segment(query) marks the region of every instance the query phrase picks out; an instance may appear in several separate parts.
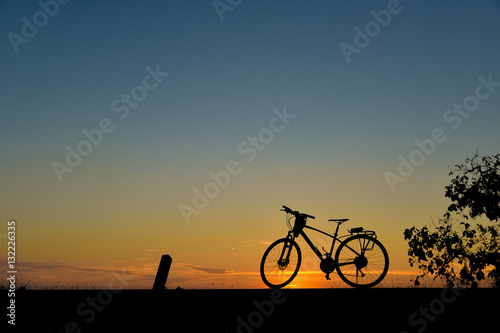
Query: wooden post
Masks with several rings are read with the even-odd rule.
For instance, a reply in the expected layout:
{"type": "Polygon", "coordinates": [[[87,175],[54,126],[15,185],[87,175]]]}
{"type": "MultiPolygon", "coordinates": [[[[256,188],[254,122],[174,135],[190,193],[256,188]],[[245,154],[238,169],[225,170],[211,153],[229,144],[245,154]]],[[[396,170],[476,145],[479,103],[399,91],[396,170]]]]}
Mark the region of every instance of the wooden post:
{"type": "Polygon", "coordinates": [[[157,272],[153,287],[153,290],[158,291],[164,290],[167,279],[172,261],[172,259],[170,255],[162,255],[159,266],[157,272]]]}

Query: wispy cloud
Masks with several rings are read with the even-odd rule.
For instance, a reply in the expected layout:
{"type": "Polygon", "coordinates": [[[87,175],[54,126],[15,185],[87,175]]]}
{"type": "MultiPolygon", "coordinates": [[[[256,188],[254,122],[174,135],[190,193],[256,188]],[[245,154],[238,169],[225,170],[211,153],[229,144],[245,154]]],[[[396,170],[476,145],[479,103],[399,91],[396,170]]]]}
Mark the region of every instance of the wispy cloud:
{"type": "MultiPolygon", "coordinates": [[[[129,270],[119,269],[113,267],[107,268],[109,267],[92,267],[80,265],[72,265],[64,264],[46,263],[24,262],[18,262],[16,266],[24,272],[30,272],[44,270],[56,271],[60,272],[83,273],[114,273],[119,271],[123,274],[132,274],[135,273],[129,270]]],[[[0,265],[6,266],[6,259],[0,259],[0,265]]]]}
{"type": "Polygon", "coordinates": [[[229,274],[235,271],[231,270],[216,268],[207,267],[185,263],[179,263],[178,266],[180,266],[190,268],[194,270],[204,272],[210,274],[229,274]]]}
{"type": "Polygon", "coordinates": [[[246,239],[244,240],[240,240],[239,243],[232,247],[231,250],[236,250],[240,248],[244,248],[260,246],[261,248],[263,245],[266,246],[270,245],[273,242],[265,240],[260,240],[252,239],[250,240],[246,239]]]}
{"type": "Polygon", "coordinates": [[[269,241],[263,240],[257,240],[253,239],[255,240],[241,240],[241,243],[247,246],[254,246],[265,245],[269,245],[273,242],[269,241]]]}

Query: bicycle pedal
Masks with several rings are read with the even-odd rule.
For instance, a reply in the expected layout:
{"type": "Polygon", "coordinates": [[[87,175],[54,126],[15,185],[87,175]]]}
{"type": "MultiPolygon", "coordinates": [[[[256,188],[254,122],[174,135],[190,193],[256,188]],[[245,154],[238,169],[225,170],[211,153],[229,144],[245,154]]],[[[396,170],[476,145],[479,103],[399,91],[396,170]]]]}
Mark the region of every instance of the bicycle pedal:
{"type": "Polygon", "coordinates": [[[326,280],[331,280],[330,276],[329,278],[329,274],[328,272],[325,276],[326,280]]]}

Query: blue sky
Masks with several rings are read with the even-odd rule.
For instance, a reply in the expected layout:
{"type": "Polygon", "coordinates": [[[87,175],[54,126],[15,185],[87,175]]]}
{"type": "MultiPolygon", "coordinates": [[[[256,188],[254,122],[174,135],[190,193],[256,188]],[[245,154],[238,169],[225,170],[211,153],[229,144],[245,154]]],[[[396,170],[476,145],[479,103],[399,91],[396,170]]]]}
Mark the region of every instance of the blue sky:
{"type": "MultiPolygon", "coordinates": [[[[500,1],[401,1],[399,13],[348,63],[338,44],[345,42],[354,45],[355,27],[362,29],[375,18],[369,12],[385,10],[391,1],[243,1],[220,20],[212,1],[72,1],[60,8],[16,54],[7,36],[11,32],[22,36],[23,16],[31,22],[41,7],[34,1],[0,1],[0,79],[1,95],[0,152],[2,156],[2,219],[19,218],[28,225],[43,224],[47,231],[65,225],[76,216],[95,221],[93,225],[122,227],[111,217],[118,212],[139,220],[145,210],[151,219],[149,233],[185,227],[177,205],[191,202],[194,188],[209,182],[208,172],[221,170],[230,159],[240,161],[244,170],[198,220],[237,217],[236,211],[227,213],[227,207],[254,207],[262,213],[293,201],[299,210],[339,211],[343,214],[368,217],[369,211],[358,212],[358,207],[375,207],[380,199],[380,211],[403,204],[407,213],[423,211],[423,215],[406,223],[410,225],[446,209],[442,190],[448,181],[448,166],[459,163],[477,149],[486,154],[499,152],[500,90],[492,93],[455,132],[443,120],[443,112],[474,93],[480,75],[500,82],[500,1]],[[436,127],[444,128],[449,138],[392,194],[382,174],[387,171],[396,172],[399,154],[406,157],[416,148],[414,140],[428,138],[436,127]],[[67,144],[74,148],[83,139],[82,130],[96,128],[102,118],[110,118],[115,127],[72,173],[66,173],[60,183],[51,167],[52,161],[64,162],[67,144]],[[269,124],[273,108],[284,109],[297,117],[248,165],[237,150],[239,144],[269,124]],[[142,83],[148,66],[170,73],[123,121],[111,109],[111,103],[142,83]]],[[[63,230],[75,232],[80,220],[63,230]]],[[[129,234],[138,232],[130,221],[129,234]]],[[[142,235],[145,243],[151,238],[150,233],[142,235]]],[[[399,237],[400,230],[386,237],[399,237]]],[[[248,230],[248,224],[234,234],[248,230]]]]}
{"type": "MultiPolygon", "coordinates": [[[[210,2],[166,2],[160,5],[152,2],[123,1],[119,2],[74,2],[61,6],[58,14],[26,45],[21,45],[19,54],[14,54],[7,38],[3,39],[3,88],[8,120],[24,119],[21,131],[29,141],[36,132],[39,143],[50,145],[63,138],[70,144],[85,126],[91,126],[108,112],[110,102],[140,82],[146,66],[158,64],[172,75],[159,90],[154,92],[126,123],[148,143],[169,142],[170,138],[188,143],[201,136],[217,141],[232,142],[253,122],[257,127],[273,107],[287,105],[303,115],[301,127],[303,135],[294,135],[297,142],[310,141],[322,148],[332,145],[358,149],[366,148],[366,141],[386,146],[399,140],[426,135],[449,105],[469,94],[474,87],[476,76],[491,73],[496,69],[499,49],[495,42],[499,4],[485,1],[480,8],[472,2],[441,2],[430,5],[423,2],[402,2],[403,12],[393,16],[390,24],[348,65],[338,46],[341,41],[352,43],[354,35],[353,26],[362,26],[373,19],[368,12],[387,8],[386,2],[357,2],[350,4],[339,2],[276,2],[266,5],[243,2],[221,22],[210,2]],[[371,139],[379,133],[381,141],[371,139]]],[[[23,5],[8,1],[3,3],[3,31],[20,33],[22,15],[28,17],[40,9],[37,4],[23,5]]]]}

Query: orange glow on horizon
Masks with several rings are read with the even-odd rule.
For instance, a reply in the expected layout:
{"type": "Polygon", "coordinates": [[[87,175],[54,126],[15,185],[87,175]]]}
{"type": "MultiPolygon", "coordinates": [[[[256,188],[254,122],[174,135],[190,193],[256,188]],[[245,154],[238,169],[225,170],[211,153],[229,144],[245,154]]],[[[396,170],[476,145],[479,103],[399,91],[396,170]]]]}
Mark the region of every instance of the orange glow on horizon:
{"type": "MultiPolygon", "coordinates": [[[[28,263],[24,266],[25,273],[20,278],[20,285],[27,285],[27,289],[151,289],[153,283],[158,263],[149,262],[139,266],[129,266],[121,267],[111,266],[89,267],[84,266],[54,265],[39,265],[28,263]]],[[[174,289],[178,287],[186,289],[267,289],[266,285],[262,282],[259,271],[227,271],[219,273],[210,273],[208,268],[181,263],[172,264],[167,282],[167,289],[174,289]]],[[[325,280],[325,274],[319,270],[304,271],[300,270],[294,280],[284,288],[290,289],[299,288],[352,288],[339,279],[336,273],[330,274],[331,280],[325,280]]],[[[389,271],[387,277],[376,287],[411,287],[410,275],[415,275],[415,271],[389,271]]],[[[20,267],[24,267],[21,262],[20,267]]]]}

